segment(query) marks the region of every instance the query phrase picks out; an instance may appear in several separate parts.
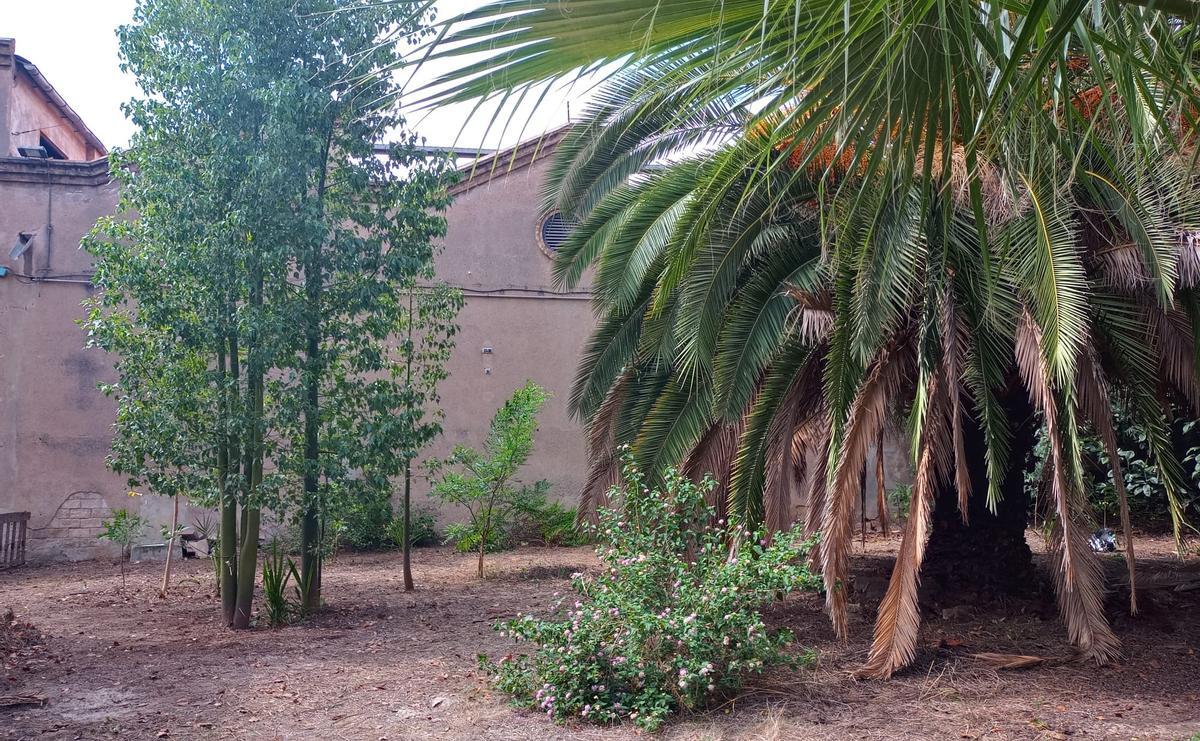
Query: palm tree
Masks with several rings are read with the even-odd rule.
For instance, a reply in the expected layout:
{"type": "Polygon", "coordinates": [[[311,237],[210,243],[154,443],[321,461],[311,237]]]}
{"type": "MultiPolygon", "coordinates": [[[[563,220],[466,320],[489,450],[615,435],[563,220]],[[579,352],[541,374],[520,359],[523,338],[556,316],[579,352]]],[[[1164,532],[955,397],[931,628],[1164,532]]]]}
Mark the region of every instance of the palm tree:
{"type": "MultiPolygon", "coordinates": [[[[917,585],[931,530],[933,552],[969,519],[977,541],[982,519],[1014,544],[1025,528],[1024,461],[1038,429],[1050,445],[1042,500],[1053,524],[1057,593],[1070,638],[1084,657],[1107,662],[1119,647],[1104,617],[1099,566],[1087,547],[1080,436],[1096,433],[1118,468],[1110,398],[1116,394],[1150,441],[1180,533],[1182,472],[1164,418],[1175,398],[1200,411],[1196,353],[1197,205],[1191,162],[1194,111],[1191,2],[1166,12],[1113,2],[1013,7],[963,3],[632,3],[568,0],[549,6],[500,1],[457,20],[432,55],[495,53],[452,74],[429,92],[433,103],[488,95],[522,96],[551,80],[607,65],[608,79],[590,110],[559,147],[547,197],[580,222],[555,264],[558,280],[569,286],[594,265],[599,325],[582,362],[571,406],[590,426],[594,463],[584,495],[586,506],[614,479],[613,444],[631,441],[644,471],[680,462],[688,471],[717,473],[730,516],[785,528],[793,518],[788,491],[806,490],[806,529],[823,531],[820,559],[833,626],[845,637],[850,518],[867,452],[887,424],[910,432],[916,474],[910,516],[864,674],[884,677],[911,661],[918,634],[917,585]]],[[[1029,560],[1019,545],[1008,557],[1029,560]]]]}

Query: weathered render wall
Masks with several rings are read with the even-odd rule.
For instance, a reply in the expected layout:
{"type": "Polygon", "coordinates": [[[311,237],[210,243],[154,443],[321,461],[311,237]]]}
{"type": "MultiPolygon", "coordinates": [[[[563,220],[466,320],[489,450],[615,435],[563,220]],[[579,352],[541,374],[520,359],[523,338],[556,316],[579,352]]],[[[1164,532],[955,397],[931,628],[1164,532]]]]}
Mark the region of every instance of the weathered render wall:
{"type": "Polygon", "coordinates": [[[458,318],[461,329],[450,365],[450,377],[440,389],[446,414],[443,436],[430,451],[430,455],[445,456],[455,444],[482,445],[492,414],[515,389],[531,379],[554,394],[540,416],[534,455],[521,477],[528,482],[545,479],[552,485],[552,496],[572,502],[586,475],[586,452],[583,430],[567,414],[567,401],[576,365],[594,322],[586,284],[569,293],[553,288],[550,257],[542,250],[536,237],[541,215],[538,195],[549,160],[539,159],[517,170],[498,163],[499,172],[490,180],[481,167],[476,179],[483,184],[461,186],[447,215],[448,231],[437,265],[440,278],[463,289],[466,303],[458,318]]]}
{"type": "MultiPolygon", "coordinates": [[[[97,350],[84,350],[86,336],[77,323],[83,316],[81,302],[89,293],[90,256],[79,249],[80,240],[100,216],[113,212],[117,199],[116,187],[109,180],[106,161],[90,163],[0,158],[0,263],[13,271],[0,280],[0,511],[31,511],[30,559],[80,559],[113,552],[112,547],[96,539],[100,522],[112,509],[131,506],[122,480],[105,469],[115,405],[97,390],[97,383],[112,377],[111,363],[97,350]],[[38,232],[26,259],[8,260],[8,251],[19,232],[38,232]],[[52,210],[53,232],[46,230],[48,204],[52,210]]],[[[149,516],[166,514],[166,503],[146,497],[133,502],[149,516]]]]}

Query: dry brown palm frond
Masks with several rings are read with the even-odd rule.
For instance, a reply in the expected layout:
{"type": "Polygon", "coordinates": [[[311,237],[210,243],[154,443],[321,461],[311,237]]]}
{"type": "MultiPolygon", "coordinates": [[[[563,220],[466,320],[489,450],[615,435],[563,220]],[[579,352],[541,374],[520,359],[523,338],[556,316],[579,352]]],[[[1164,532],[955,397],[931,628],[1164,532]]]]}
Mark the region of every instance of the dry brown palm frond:
{"type": "Polygon", "coordinates": [[[1200,284],[1200,231],[1186,231],[1181,233],[1178,254],[1178,277],[1180,288],[1190,288],[1200,284]]]}
{"type": "Polygon", "coordinates": [[[970,469],[966,457],[965,441],[963,427],[963,411],[961,402],[963,391],[961,362],[968,350],[965,327],[959,320],[952,293],[948,291],[942,300],[943,361],[950,399],[951,423],[954,457],[954,467],[959,511],[964,525],[969,523],[968,504],[971,491],[970,469]]]}
{"type": "Polygon", "coordinates": [[[729,482],[731,478],[731,471],[744,425],[744,415],[732,423],[718,422],[711,425],[683,462],[681,469],[683,475],[698,482],[708,475],[712,475],[716,485],[707,496],[708,504],[716,510],[718,519],[726,516],[729,482]]]}
{"type": "Polygon", "coordinates": [[[918,595],[920,571],[929,534],[934,490],[944,479],[938,474],[937,451],[948,443],[949,385],[942,376],[944,366],[940,366],[929,382],[927,417],[922,431],[908,519],[887,591],[878,610],[872,646],[867,662],[857,674],[867,678],[886,678],[910,663],[914,657],[920,622],[918,595]]]}
{"type": "MultiPolygon", "coordinates": [[[[974,178],[978,182],[986,221],[989,226],[996,226],[1015,218],[1027,204],[1015,197],[1012,189],[1007,185],[998,168],[983,156],[977,156],[974,178]]],[[[944,179],[949,196],[957,207],[965,211],[972,209],[970,189],[973,179],[967,160],[966,149],[960,144],[955,144],[949,154],[949,176],[944,179]]],[[[938,141],[930,170],[934,181],[942,181],[946,166],[943,160],[941,143],[938,141]]],[[[923,170],[923,162],[917,161],[914,175],[919,178],[923,170]]]]}
{"type": "Polygon", "coordinates": [[[970,654],[971,658],[979,660],[997,670],[1016,670],[1036,667],[1049,664],[1062,664],[1066,659],[1059,657],[1047,657],[1028,655],[983,652],[970,654]]]}
{"type": "MultiPolygon", "coordinates": [[[[804,440],[805,445],[804,456],[812,456],[813,470],[808,478],[809,484],[806,495],[803,532],[805,539],[810,539],[820,532],[823,521],[828,489],[828,452],[830,441],[830,428],[827,417],[823,415],[814,425],[812,434],[804,440]]],[[[821,567],[823,562],[822,543],[818,542],[810,552],[810,563],[814,570],[821,567]]]]}
{"type": "Polygon", "coordinates": [[[1113,424],[1114,417],[1109,398],[1109,387],[1095,355],[1094,345],[1089,340],[1080,355],[1080,359],[1077,386],[1079,390],[1080,408],[1100,437],[1110,462],[1114,485],[1118,496],[1121,525],[1126,542],[1125,550],[1130,589],[1130,614],[1137,614],[1136,560],[1125,483],[1117,445],[1116,433],[1113,424]]]}
{"type": "Polygon", "coordinates": [[[625,369],[610,388],[588,426],[588,441],[589,471],[580,495],[576,518],[579,524],[598,522],[599,509],[609,505],[608,492],[621,482],[621,461],[616,448],[616,421],[633,374],[632,369],[625,369]]]}
{"type": "Polygon", "coordinates": [[[1156,347],[1162,376],[1166,382],[1186,399],[1194,414],[1200,416],[1200,385],[1197,381],[1194,338],[1187,317],[1179,310],[1164,310],[1154,306],[1145,308],[1145,317],[1156,347]]]}
{"type": "Polygon", "coordinates": [[[796,305],[787,319],[787,332],[800,338],[804,343],[815,345],[826,339],[833,325],[832,295],[826,290],[808,291],[793,285],[789,285],[784,288],[788,296],[796,301],[796,305]]]}
{"type": "Polygon", "coordinates": [[[1017,366],[1035,407],[1042,412],[1050,445],[1049,465],[1051,498],[1056,518],[1053,553],[1056,560],[1055,579],[1059,607],[1070,639],[1085,658],[1104,663],[1116,658],[1119,652],[1119,641],[1112,632],[1103,611],[1101,576],[1097,559],[1086,542],[1085,531],[1076,521],[1080,495],[1068,474],[1058,417],[1059,410],[1042,356],[1040,331],[1029,311],[1025,310],[1018,321],[1015,340],[1017,366]]]}
{"type": "Polygon", "coordinates": [[[843,641],[848,637],[846,609],[846,585],[849,567],[849,554],[852,537],[852,515],[854,505],[861,495],[862,478],[867,452],[884,424],[888,404],[901,386],[911,358],[907,336],[898,336],[877,355],[851,406],[825,506],[822,531],[824,535],[822,568],[826,591],[826,605],[836,633],[843,641]]]}
{"type": "Polygon", "coordinates": [[[1122,294],[1131,295],[1143,290],[1152,283],[1142,255],[1136,244],[1129,242],[1108,244],[1096,250],[1095,256],[1099,275],[1105,285],[1122,294]]]}
{"type": "Polygon", "coordinates": [[[812,434],[808,429],[814,426],[811,424],[795,431],[792,438],[789,456],[790,460],[789,470],[791,477],[791,483],[792,491],[797,495],[802,495],[808,482],[808,473],[809,459],[808,454],[809,438],[812,434]]]}
{"type": "Polygon", "coordinates": [[[786,530],[792,526],[794,515],[791,483],[796,465],[794,453],[797,435],[812,425],[814,420],[824,416],[824,396],[820,392],[820,365],[813,365],[810,370],[797,377],[789,388],[768,430],[763,496],[764,502],[765,525],[770,532],[786,530]]]}

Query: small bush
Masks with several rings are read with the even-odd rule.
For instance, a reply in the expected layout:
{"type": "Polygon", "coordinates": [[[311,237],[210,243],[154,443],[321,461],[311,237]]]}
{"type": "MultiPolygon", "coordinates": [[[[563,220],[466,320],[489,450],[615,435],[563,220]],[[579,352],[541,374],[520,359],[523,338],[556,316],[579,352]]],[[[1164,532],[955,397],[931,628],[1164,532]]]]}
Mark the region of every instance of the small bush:
{"type": "Polygon", "coordinates": [[[393,519],[393,509],[391,505],[389,491],[362,487],[361,491],[353,492],[343,511],[339,512],[332,523],[332,529],[337,545],[358,551],[366,551],[386,549],[392,546],[393,540],[390,525],[393,519]]]}
{"type": "Polygon", "coordinates": [[[145,529],[148,523],[146,519],[126,509],[122,508],[113,511],[112,518],[101,522],[102,532],[98,535],[98,539],[108,540],[120,546],[123,560],[130,560],[132,546],[145,529]]]}
{"type": "MultiPolygon", "coordinates": [[[[411,543],[414,547],[418,547],[436,545],[440,540],[436,525],[436,514],[433,509],[426,507],[413,507],[411,514],[411,522],[413,533],[411,543]]],[[[391,521],[387,526],[387,531],[392,544],[398,548],[402,548],[404,543],[404,524],[403,511],[395,513],[391,521]]]]}
{"type": "Polygon", "coordinates": [[[710,478],[699,486],[671,470],[666,473],[663,491],[647,489],[641,475],[627,462],[625,495],[614,489],[610,496],[622,502],[621,510],[601,512],[597,553],[606,568],[595,580],[575,573],[571,582],[579,597],[554,619],[519,618],[496,625],[502,634],[534,644],[532,655],[480,660],[500,689],[512,695],[517,704],[538,709],[557,720],[577,718],[606,723],[627,719],[651,731],[673,713],[706,705],[723,694],[738,690],[747,675],[761,672],[768,665],[809,660],[784,652],[792,637],[785,632],[769,633],[758,610],[784,591],[818,588],[819,580],[807,570],[805,556],[810,546],[795,532],[781,533],[767,546],[760,533],[730,531],[707,506],[704,498],[714,485],[710,478]],[[730,540],[741,541],[731,558],[730,540]]]}
{"type": "Polygon", "coordinates": [[[576,528],[576,507],[567,507],[556,501],[548,499],[549,483],[540,481],[526,492],[519,503],[516,518],[514,523],[512,540],[518,543],[532,543],[545,546],[569,546],[584,545],[591,542],[590,532],[576,528]]]}
{"type": "MultiPolygon", "coordinates": [[[[517,389],[492,418],[488,435],[482,450],[457,445],[448,458],[427,460],[427,465],[434,480],[433,495],[443,501],[457,505],[467,511],[470,527],[455,529],[452,540],[460,550],[466,550],[472,534],[477,548],[477,576],[484,578],[484,556],[487,551],[503,545],[511,536],[511,526],[530,488],[519,485],[516,476],[532,453],[538,414],[549,395],[533,381],[517,389]]],[[[547,486],[543,480],[534,487],[541,488],[547,486]]]]}
{"type": "MultiPolygon", "coordinates": [[[[454,547],[457,552],[464,553],[478,553],[481,539],[480,529],[475,523],[452,523],[446,526],[444,542],[454,547]]],[[[493,553],[511,549],[514,545],[508,528],[492,526],[488,532],[488,541],[483,550],[487,553],[493,553]]]]}
{"type": "Polygon", "coordinates": [[[911,502],[912,488],[911,484],[903,484],[894,486],[886,491],[886,500],[894,508],[900,520],[907,520],[911,502]]]}

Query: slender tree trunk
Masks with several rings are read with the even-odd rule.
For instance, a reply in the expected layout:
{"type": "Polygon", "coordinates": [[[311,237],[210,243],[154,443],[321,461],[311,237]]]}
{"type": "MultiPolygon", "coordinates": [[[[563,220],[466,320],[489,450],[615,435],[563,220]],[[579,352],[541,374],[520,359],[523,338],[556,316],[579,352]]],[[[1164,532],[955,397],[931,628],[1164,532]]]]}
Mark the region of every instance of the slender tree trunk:
{"type": "MultiPolygon", "coordinates": [[[[257,569],[258,541],[260,526],[260,509],[256,499],[261,490],[263,469],[264,379],[265,374],[257,328],[250,335],[248,346],[248,373],[247,386],[249,401],[247,412],[248,424],[246,445],[248,469],[247,495],[243,507],[243,536],[238,568],[237,596],[232,627],[236,629],[250,628],[251,613],[257,569]]],[[[255,264],[250,303],[255,311],[254,321],[260,322],[262,317],[257,315],[263,304],[263,281],[261,264],[255,264]]]]}
{"type": "Polygon", "coordinates": [[[178,528],[179,500],[180,495],[178,493],[172,497],[173,501],[173,511],[169,537],[167,545],[166,557],[162,587],[160,591],[160,596],[164,598],[168,595],[173,560],[172,559],[173,546],[176,541],[176,532],[178,528]]]}
{"type": "Polygon", "coordinates": [[[229,413],[231,409],[229,385],[235,389],[238,382],[237,342],[231,335],[229,358],[225,354],[225,337],[221,341],[219,353],[220,377],[223,384],[219,404],[219,413],[221,417],[220,444],[218,451],[218,481],[220,501],[221,524],[219,540],[220,577],[219,584],[225,625],[232,625],[235,610],[237,583],[237,518],[236,485],[229,480],[230,466],[237,467],[236,446],[229,432],[229,413]],[[231,379],[226,379],[227,360],[231,379]]]}
{"type": "Polygon", "coordinates": [[[477,570],[479,579],[484,579],[484,558],[486,546],[486,538],[487,532],[485,529],[481,534],[481,539],[479,548],[477,570]]]}
{"type": "MultiPolygon", "coordinates": [[[[249,504],[244,508],[245,520],[245,530],[238,568],[237,597],[233,623],[235,629],[249,628],[257,568],[258,542],[260,527],[260,508],[255,504],[249,504]]],[[[259,494],[262,482],[262,432],[261,428],[263,409],[263,381],[261,369],[255,368],[250,379],[253,389],[254,403],[251,416],[255,423],[249,446],[254,450],[249,486],[251,497],[259,494]]]]}
{"type": "MultiPolygon", "coordinates": [[[[412,544],[411,521],[411,459],[406,459],[405,464],[405,477],[403,503],[404,540],[402,549],[403,557],[403,569],[404,591],[409,592],[414,590],[414,585],[411,569],[411,550],[412,544]]],[[[414,313],[414,298],[415,286],[410,284],[408,299],[406,366],[406,387],[411,391],[414,344],[413,331],[414,313]]],[[[414,409],[407,409],[411,418],[414,409]]]]}
{"type": "MultiPolygon", "coordinates": [[[[316,240],[309,250],[305,266],[305,318],[306,364],[304,379],[306,401],[304,411],[304,469],[303,486],[304,506],[301,531],[301,553],[302,611],[309,613],[319,609],[321,598],[322,547],[321,538],[321,510],[319,498],[320,442],[319,398],[324,369],[320,346],[321,340],[322,291],[324,279],[322,240],[316,240]]],[[[333,135],[333,124],[331,120],[327,131],[320,174],[316,192],[318,205],[323,211],[328,165],[328,157],[333,135]]]]}
{"type": "Polygon", "coordinates": [[[304,380],[306,401],[304,412],[304,470],[303,485],[304,507],[301,530],[301,558],[302,608],[305,613],[314,611],[320,607],[320,572],[322,567],[320,535],[319,476],[319,395],[321,375],[320,340],[320,315],[321,273],[318,255],[313,254],[305,269],[307,315],[306,328],[306,367],[304,380]]]}
{"type": "Polygon", "coordinates": [[[976,596],[1011,594],[1031,589],[1036,585],[1031,552],[1025,538],[1029,504],[1024,478],[1027,457],[1034,444],[1036,427],[1032,409],[1021,390],[1008,393],[1005,403],[1012,435],[1008,466],[1000,488],[1003,495],[994,514],[987,506],[987,476],[985,439],[980,425],[967,414],[964,418],[964,438],[972,488],[969,499],[968,525],[964,523],[958,504],[958,495],[952,479],[938,490],[935,497],[931,534],[922,575],[922,584],[927,593],[951,595],[959,602],[969,602],[976,596]]]}
{"type": "Polygon", "coordinates": [[[412,540],[410,511],[411,497],[411,461],[405,463],[405,477],[403,507],[403,514],[404,534],[402,547],[403,557],[403,569],[404,591],[409,592],[414,591],[414,583],[411,568],[411,556],[412,540]]]}

